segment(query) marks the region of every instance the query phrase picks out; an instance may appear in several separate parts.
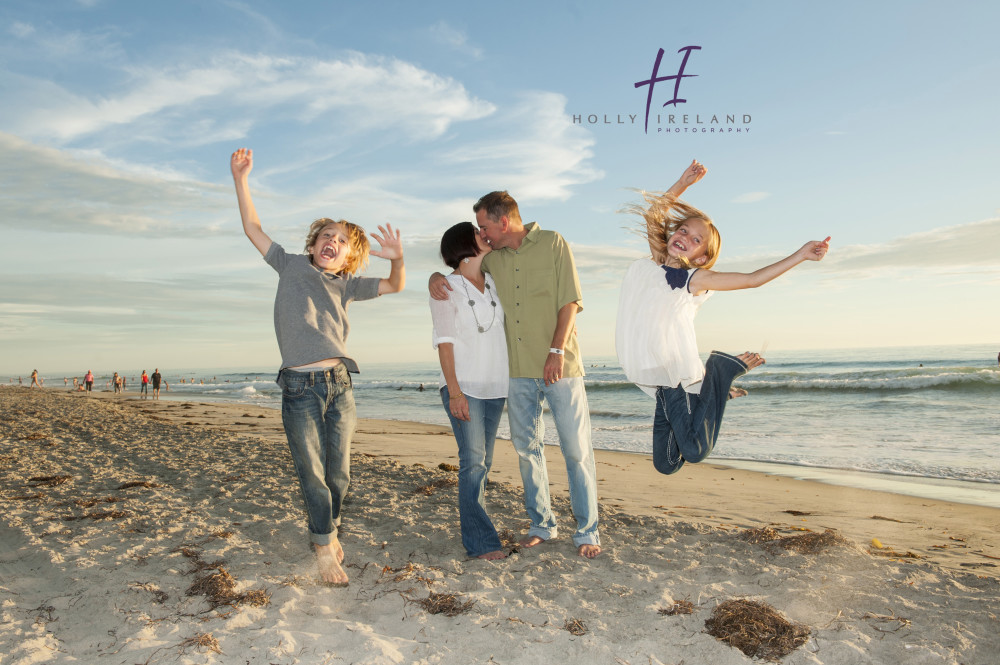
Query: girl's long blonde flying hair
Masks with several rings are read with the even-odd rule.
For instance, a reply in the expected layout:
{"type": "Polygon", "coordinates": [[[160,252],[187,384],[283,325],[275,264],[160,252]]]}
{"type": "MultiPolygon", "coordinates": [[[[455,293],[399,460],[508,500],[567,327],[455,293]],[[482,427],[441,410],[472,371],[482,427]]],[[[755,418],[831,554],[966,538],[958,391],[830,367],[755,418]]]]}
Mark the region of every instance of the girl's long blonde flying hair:
{"type": "Polygon", "coordinates": [[[684,222],[696,219],[702,221],[708,229],[708,236],[705,240],[705,264],[691,267],[685,259],[680,259],[686,268],[694,267],[711,268],[717,260],[721,247],[721,237],[711,218],[697,208],[685,203],[668,193],[663,193],[640,191],[646,205],[634,204],[626,207],[623,212],[637,214],[645,220],[645,228],[638,233],[649,242],[654,261],[661,264],[668,260],[667,248],[669,239],[684,222]]]}

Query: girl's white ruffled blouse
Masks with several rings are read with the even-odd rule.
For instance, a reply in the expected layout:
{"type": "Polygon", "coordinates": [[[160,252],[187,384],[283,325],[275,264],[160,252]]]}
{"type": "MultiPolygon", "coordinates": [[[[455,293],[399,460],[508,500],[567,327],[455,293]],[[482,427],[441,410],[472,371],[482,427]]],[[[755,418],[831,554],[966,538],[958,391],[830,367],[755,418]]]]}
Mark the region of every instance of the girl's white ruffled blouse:
{"type": "Polygon", "coordinates": [[[694,327],[694,318],[700,306],[712,293],[707,292],[697,297],[688,290],[691,277],[698,268],[685,271],[665,268],[649,259],[640,259],[630,265],[623,281],[619,303],[616,330],[616,349],[619,361],[628,379],[654,398],[658,386],[674,387],[681,385],[688,393],[699,393],[704,375],[704,365],[699,357],[694,327]],[[667,270],[675,271],[681,279],[675,281],[675,287],[668,283],[667,270]]]}

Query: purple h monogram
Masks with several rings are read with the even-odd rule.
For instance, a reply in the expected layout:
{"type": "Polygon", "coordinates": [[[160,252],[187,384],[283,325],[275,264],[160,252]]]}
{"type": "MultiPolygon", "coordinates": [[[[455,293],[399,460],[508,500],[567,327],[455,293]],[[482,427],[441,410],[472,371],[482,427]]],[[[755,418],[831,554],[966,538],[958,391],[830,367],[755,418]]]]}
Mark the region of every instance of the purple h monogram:
{"type": "Polygon", "coordinates": [[[684,53],[683,59],[676,75],[660,77],[656,76],[665,50],[659,48],[650,79],[634,83],[634,87],[639,88],[648,84],[649,88],[647,96],[645,129],[648,134],[648,117],[655,84],[659,82],[674,80],[674,97],[662,105],[666,106],[672,104],[686,103],[687,99],[678,99],[680,82],[682,78],[698,76],[683,73],[690,54],[692,50],[701,50],[701,46],[688,46],[678,49],[678,53],[684,53]]]}

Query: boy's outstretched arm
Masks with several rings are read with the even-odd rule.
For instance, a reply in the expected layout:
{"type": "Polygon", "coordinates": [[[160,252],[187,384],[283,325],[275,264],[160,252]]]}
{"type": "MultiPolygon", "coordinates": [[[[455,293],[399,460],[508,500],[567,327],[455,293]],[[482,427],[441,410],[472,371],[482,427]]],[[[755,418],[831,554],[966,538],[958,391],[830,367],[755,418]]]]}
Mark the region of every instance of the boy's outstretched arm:
{"type": "Polygon", "coordinates": [[[707,173],[707,169],[700,163],[696,160],[692,160],[692,162],[676,182],[668,189],[666,193],[678,198],[685,192],[687,188],[701,180],[707,173]]]}
{"type": "Polygon", "coordinates": [[[234,180],[243,227],[245,233],[252,243],[262,255],[266,254],[272,242],[268,235],[264,233],[251,196],[248,183],[248,176],[253,167],[253,154],[251,149],[240,148],[231,156],[231,168],[234,180]]]}
{"type": "Polygon", "coordinates": [[[829,250],[829,242],[831,238],[827,237],[824,241],[809,241],[793,254],[775,263],[750,273],[716,272],[709,270],[697,270],[691,278],[689,289],[696,295],[706,291],[728,291],[760,287],[806,260],[820,261],[829,250]]]}
{"type": "Polygon", "coordinates": [[[399,293],[405,286],[405,267],[403,259],[403,252],[399,229],[394,231],[391,225],[378,226],[381,235],[374,233],[369,234],[380,244],[380,250],[370,250],[371,255],[390,260],[391,266],[389,277],[381,279],[379,283],[378,294],[399,293]]]}

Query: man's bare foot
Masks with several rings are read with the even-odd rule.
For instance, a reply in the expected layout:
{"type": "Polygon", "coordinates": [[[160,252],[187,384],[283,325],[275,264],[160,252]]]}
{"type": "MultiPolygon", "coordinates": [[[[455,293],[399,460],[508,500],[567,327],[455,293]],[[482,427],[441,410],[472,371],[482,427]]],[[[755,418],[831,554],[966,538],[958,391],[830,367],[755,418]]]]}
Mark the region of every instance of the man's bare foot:
{"type": "Polygon", "coordinates": [[[736,357],[746,364],[749,371],[765,363],[764,357],[757,353],[745,352],[736,357]]]}
{"type": "Polygon", "coordinates": [[[518,541],[519,545],[526,548],[530,548],[538,545],[546,541],[538,536],[528,536],[518,541]]]}
{"type": "Polygon", "coordinates": [[[320,575],[323,581],[329,584],[342,585],[346,586],[348,583],[348,576],[341,566],[344,556],[343,550],[337,539],[333,539],[329,544],[325,545],[313,544],[317,555],[318,564],[320,575]]]}
{"type": "Polygon", "coordinates": [[[583,544],[578,547],[578,552],[579,556],[590,559],[597,557],[602,551],[600,546],[595,544],[583,544]]]}
{"type": "Polygon", "coordinates": [[[744,389],[736,387],[731,387],[729,393],[729,399],[734,399],[740,397],[747,396],[748,392],[744,389]]]}
{"type": "Polygon", "coordinates": [[[496,560],[505,559],[507,555],[502,551],[498,550],[485,553],[477,556],[477,558],[487,560],[496,560]]]}

